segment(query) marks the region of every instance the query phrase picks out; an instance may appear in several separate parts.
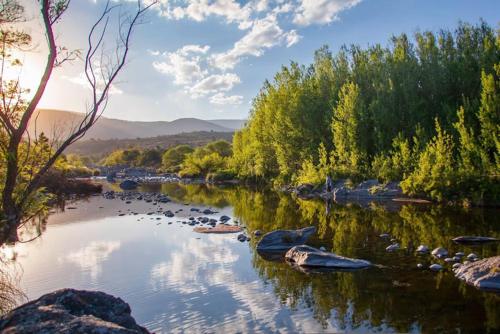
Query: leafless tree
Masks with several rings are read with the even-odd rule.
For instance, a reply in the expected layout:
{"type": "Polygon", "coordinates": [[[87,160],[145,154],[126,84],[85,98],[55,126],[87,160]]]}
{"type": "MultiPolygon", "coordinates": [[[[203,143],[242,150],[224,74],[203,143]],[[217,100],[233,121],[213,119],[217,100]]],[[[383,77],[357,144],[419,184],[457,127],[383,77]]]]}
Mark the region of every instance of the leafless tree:
{"type": "Polygon", "coordinates": [[[4,157],[5,167],[0,166],[0,172],[5,174],[2,180],[0,217],[2,221],[0,227],[0,242],[17,242],[17,230],[36,191],[39,187],[42,176],[51,168],[67,147],[81,138],[97,121],[106,107],[113,82],[126,64],[133,32],[135,27],[140,24],[145,13],[157,1],[148,1],[146,6],[139,0],[135,12],[131,14],[124,14],[121,10],[121,5],[108,0],[102,12],[88,33],[88,44],[84,60],[84,68],[85,76],[91,88],[91,97],[84,117],[65,137],[50,143],[42,138],[31,138],[27,130],[30,121],[35,121],[35,112],[55,68],[80,56],[79,51],[71,51],[59,45],[55,37],[54,28],[68,8],[71,0],[37,0],[39,6],[48,48],[46,65],[37,87],[29,99],[25,98],[27,90],[21,88],[18,80],[4,80],[3,71],[5,66],[18,65],[9,54],[9,49],[27,47],[31,42],[30,35],[14,29],[9,25],[23,20],[23,7],[15,0],[0,0],[1,52],[0,123],[0,147],[4,157]],[[117,22],[117,39],[111,53],[105,44],[109,40],[110,26],[113,22],[117,22]],[[45,149],[46,154],[36,154],[45,149]],[[27,170],[26,165],[32,166],[27,170]]]}

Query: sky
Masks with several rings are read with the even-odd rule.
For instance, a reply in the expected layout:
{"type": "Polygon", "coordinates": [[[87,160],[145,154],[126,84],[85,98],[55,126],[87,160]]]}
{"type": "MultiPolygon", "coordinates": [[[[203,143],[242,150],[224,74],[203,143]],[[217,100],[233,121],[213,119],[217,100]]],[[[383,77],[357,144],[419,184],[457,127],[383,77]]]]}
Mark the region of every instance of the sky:
{"type": "MultiPolygon", "coordinates": [[[[159,0],[159,4],[149,10],[141,25],[136,27],[127,64],[113,88],[104,117],[140,121],[173,120],[179,118],[193,117],[203,119],[247,119],[252,101],[266,79],[271,79],[282,66],[294,61],[310,65],[315,50],[327,44],[334,53],[343,45],[355,44],[365,47],[378,43],[386,46],[391,35],[427,30],[454,29],[459,21],[475,23],[482,19],[499,29],[500,17],[500,0],[254,0],[248,1],[226,0],[159,0]]],[[[55,70],[39,107],[84,112],[90,98],[88,87],[82,77],[83,61],[73,61],[55,70]]],[[[68,48],[85,50],[88,31],[103,9],[106,0],[72,0],[70,7],[56,27],[58,43],[68,48]]],[[[28,13],[33,17],[29,30],[38,40],[36,47],[25,55],[22,76],[27,86],[36,82],[41,72],[46,55],[41,27],[33,1],[25,0],[28,13]]],[[[138,4],[132,0],[114,0],[113,4],[120,3],[122,12],[133,11],[138,4]]]]}

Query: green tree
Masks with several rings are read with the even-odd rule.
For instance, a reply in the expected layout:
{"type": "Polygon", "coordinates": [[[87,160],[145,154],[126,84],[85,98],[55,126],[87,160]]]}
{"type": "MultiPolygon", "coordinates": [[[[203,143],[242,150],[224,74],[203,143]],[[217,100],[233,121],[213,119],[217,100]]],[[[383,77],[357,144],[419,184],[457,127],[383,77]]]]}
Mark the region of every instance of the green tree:
{"type": "Polygon", "coordinates": [[[172,172],[176,172],[180,169],[180,165],[184,160],[186,155],[193,152],[193,148],[188,145],[179,145],[169,149],[163,154],[162,159],[162,168],[167,171],[172,172]]]}
{"type": "Polygon", "coordinates": [[[334,173],[340,176],[352,175],[356,176],[362,174],[366,160],[366,152],[360,144],[360,139],[361,135],[360,130],[361,115],[363,106],[360,97],[360,91],[358,86],[354,82],[349,82],[342,87],[339,96],[339,102],[336,108],[334,108],[331,124],[333,143],[332,160],[334,173]]]}

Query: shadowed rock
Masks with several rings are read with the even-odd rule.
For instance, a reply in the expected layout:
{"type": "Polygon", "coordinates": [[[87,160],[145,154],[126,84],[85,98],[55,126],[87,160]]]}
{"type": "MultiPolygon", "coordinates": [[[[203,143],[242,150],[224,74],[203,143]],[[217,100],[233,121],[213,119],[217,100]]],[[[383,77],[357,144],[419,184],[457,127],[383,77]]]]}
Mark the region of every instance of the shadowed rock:
{"type": "Polygon", "coordinates": [[[104,334],[149,333],[146,329],[137,324],[131,314],[131,310],[128,304],[122,300],[102,292],[67,289],[63,289],[45,295],[36,300],[25,304],[13,310],[0,318],[0,332],[5,333],[100,333],[104,334]]]}
{"type": "Polygon", "coordinates": [[[490,237],[474,236],[460,236],[453,239],[452,239],[455,243],[464,244],[478,244],[483,243],[496,242],[500,241],[499,239],[494,238],[490,237]]]}
{"type": "Polygon", "coordinates": [[[122,182],[121,181],[120,185],[119,185],[121,189],[126,190],[133,190],[137,188],[138,187],[138,183],[132,180],[126,180],[122,182]]]}
{"type": "Polygon", "coordinates": [[[500,291],[500,256],[487,258],[466,264],[460,266],[454,270],[455,276],[469,284],[481,289],[500,291]]]}
{"type": "Polygon", "coordinates": [[[278,230],[270,232],[264,235],[257,245],[257,251],[264,252],[284,252],[293,247],[304,244],[308,240],[311,235],[315,233],[316,228],[312,226],[313,227],[309,227],[297,230],[278,230]]]}
{"type": "Polygon", "coordinates": [[[285,259],[295,265],[302,267],[318,267],[329,268],[352,269],[359,269],[368,267],[372,265],[369,261],[344,257],[328,252],[324,251],[305,245],[292,247],[285,255],[285,259]]]}

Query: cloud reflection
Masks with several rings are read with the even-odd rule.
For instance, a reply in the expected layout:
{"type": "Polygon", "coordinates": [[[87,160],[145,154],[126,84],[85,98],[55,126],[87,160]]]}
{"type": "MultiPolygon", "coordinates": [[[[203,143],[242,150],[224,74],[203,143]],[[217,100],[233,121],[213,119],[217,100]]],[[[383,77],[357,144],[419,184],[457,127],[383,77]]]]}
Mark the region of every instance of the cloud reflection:
{"type": "Polygon", "coordinates": [[[94,281],[98,278],[102,271],[103,264],[109,257],[112,253],[120,249],[122,243],[118,241],[93,241],[87,246],[75,252],[73,252],[62,258],[59,258],[59,261],[66,261],[78,265],[81,269],[89,272],[92,280],[94,281]]]}

